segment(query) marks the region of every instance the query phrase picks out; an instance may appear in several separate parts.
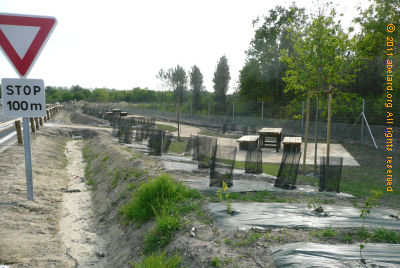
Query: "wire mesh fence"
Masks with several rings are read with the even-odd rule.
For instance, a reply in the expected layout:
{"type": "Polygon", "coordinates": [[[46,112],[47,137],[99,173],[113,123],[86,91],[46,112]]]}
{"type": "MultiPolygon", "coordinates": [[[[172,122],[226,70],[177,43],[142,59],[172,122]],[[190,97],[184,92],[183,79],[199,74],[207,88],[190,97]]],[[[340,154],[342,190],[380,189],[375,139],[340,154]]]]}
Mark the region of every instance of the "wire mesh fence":
{"type": "MultiPolygon", "coordinates": [[[[191,109],[191,104],[184,104],[180,109],[180,121],[183,123],[217,129],[223,133],[233,132],[244,135],[254,133],[261,127],[282,128],[282,136],[296,136],[305,137],[307,116],[307,107],[306,102],[289,103],[269,103],[265,102],[253,103],[232,102],[221,108],[219,104],[204,104],[197,110],[191,109]]],[[[335,99],[332,105],[332,115],[331,136],[332,142],[358,143],[373,147],[384,149],[386,145],[386,138],[384,134],[387,127],[387,112],[383,100],[370,103],[357,100],[352,100],[345,104],[335,104],[335,99]]],[[[310,100],[308,135],[309,141],[322,140],[327,140],[327,103],[326,96],[320,96],[318,103],[315,98],[310,100]]],[[[123,108],[131,114],[144,115],[177,122],[177,108],[175,104],[143,103],[141,104],[130,104],[123,108]]],[[[400,150],[399,146],[400,134],[398,123],[395,122],[389,126],[394,128],[393,139],[398,142],[394,146],[395,150],[400,150]]],[[[391,110],[392,114],[400,114],[400,101],[394,101],[391,110]]]]}

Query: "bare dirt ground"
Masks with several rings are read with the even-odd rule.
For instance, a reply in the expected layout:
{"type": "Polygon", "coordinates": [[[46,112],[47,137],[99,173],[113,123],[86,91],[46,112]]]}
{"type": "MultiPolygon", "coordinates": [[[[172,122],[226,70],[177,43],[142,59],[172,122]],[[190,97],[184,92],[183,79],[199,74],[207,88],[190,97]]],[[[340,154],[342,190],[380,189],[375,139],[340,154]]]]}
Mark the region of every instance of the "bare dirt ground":
{"type": "Polygon", "coordinates": [[[11,267],[74,267],[74,262],[66,253],[59,234],[59,220],[63,194],[62,189],[67,189],[68,175],[66,169],[66,159],[64,155],[64,146],[67,138],[55,129],[43,128],[32,136],[32,155],[34,194],[35,202],[27,201],[24,156],[23,146],[12,146],[0,154],[0,264],[7,265],[11,267]]]}

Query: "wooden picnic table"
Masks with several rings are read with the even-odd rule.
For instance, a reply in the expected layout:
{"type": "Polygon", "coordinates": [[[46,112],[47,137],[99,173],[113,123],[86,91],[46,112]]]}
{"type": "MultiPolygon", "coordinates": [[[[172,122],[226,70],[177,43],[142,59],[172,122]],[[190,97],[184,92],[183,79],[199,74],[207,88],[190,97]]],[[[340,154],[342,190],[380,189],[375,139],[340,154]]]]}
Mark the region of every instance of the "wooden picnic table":
{"type": "Polygon", "coordinates": [[[283,146],[284,152],[291,152],[289,151],[296,152],[300,152],[301,148],[302,137],[285,137],[283,140],[283,146]]]}
{"type": "Polygon", "coordinates": [[[247,150],[250,143],[253,143],[258,144],[259,136],[257,135],[245,135],[238,139],[237,138],[237,142],[239,142],[239,150],[247,150]]]}
{"type": "Polygon", "coordinates": [[[261,147],[263,147],[272,146],[276,148],[276,152],[279,152],[279,150],[281,146],[281,138],[282,128],[263,128],[258,131],[259,135],[259,142],[261,147]],[[269,141],[264,139],[267,137],[271,137],[276,138],[276,141],[269,141]]]}

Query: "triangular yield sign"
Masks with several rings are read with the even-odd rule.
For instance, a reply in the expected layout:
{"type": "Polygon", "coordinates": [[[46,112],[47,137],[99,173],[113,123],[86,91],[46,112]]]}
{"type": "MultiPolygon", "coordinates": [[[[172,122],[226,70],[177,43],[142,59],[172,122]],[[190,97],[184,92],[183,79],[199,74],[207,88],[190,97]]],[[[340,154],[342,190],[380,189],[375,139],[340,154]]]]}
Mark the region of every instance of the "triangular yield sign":
{"type": "Polygon", "coordinates": [[[53,17],[46,17],[25,15],[9,14],[0,14],[0,46],[4,54],[9,60],[21,78],[26,77],[52,32],[56,24],[56,19],[53,17]]]}

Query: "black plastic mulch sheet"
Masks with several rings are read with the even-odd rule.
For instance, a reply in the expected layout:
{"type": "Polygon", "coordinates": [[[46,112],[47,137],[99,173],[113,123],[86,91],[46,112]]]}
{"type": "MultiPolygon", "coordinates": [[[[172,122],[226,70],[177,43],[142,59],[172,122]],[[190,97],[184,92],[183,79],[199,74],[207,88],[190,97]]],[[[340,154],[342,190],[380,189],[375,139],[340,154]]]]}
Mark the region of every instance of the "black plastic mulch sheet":
{"type": "Polygon", "coordinates": [[[327,160],[325,156],[320,157],[320,175],[319,189],[322,191],[331,191],[340,192],[340,182],[342,170],[343,158],[339,157],[329,157],[329,167],[327,164],[327,160]]]}
{"type": "Polygon", "coordinates": [[[246,155],[245,162],[245,171],[246,173],[250,173],[257,174],[262,173],[262,153],[261,149],[258,145],[258,144],[253,143],[249,143],[246,155]]]}
{"type": "Polygon", "coordinates": [[[222,187],[223,182],[225,182],[229,188],[233,185],[233,171],[235,163],[236,157],[237,148],[233,146],[227,146],[219,145],[215,144],[213,148],[211,157],[210,174],[210,180],[209,187],[222,187]]]}
{"type": "Polygon", "coordinates": [[[278,267],[362,267],[400,267],[400,244],[366,244],[362,254],[364,259],[366,260],[366,266],[363,265],[360,260],[359,244],[352,244],[348,245],[344,244],[331,244],[309,243],[301,242],[299,243],[287,244],[272,249],[272,253],[274,264],[278,267]]]}
{"type": "MultiPolygon", "coordinates": [[[[267,203],[251,202],[241,202],[239,203],[232,203],[232,208],[238,212],[231,216],[226,213],[226,205],[222,203],[209,203],[208,208],[220,227],[226,229],[233,230],[237,228],[248,229],[255,226],[270,228],[286,227],[289,228],[325,228],[329,227],[336,228],[349,228],[360,227],[362,223],[360,216],[360,209],[351,207],[345,207],[328,205],[323,206],[328,216],[320,216],[315,214],[312,210],[308,209],[306,204],[267,203]]],[[[380,209],[371,209],[371,213],[365,220],[365,227],[370,228],[379,228],[384,227],[387,229],[400,230],[400,221],[390,217],[390,215],[395,215],[397,211],[390,209],[380,209]]]]}

